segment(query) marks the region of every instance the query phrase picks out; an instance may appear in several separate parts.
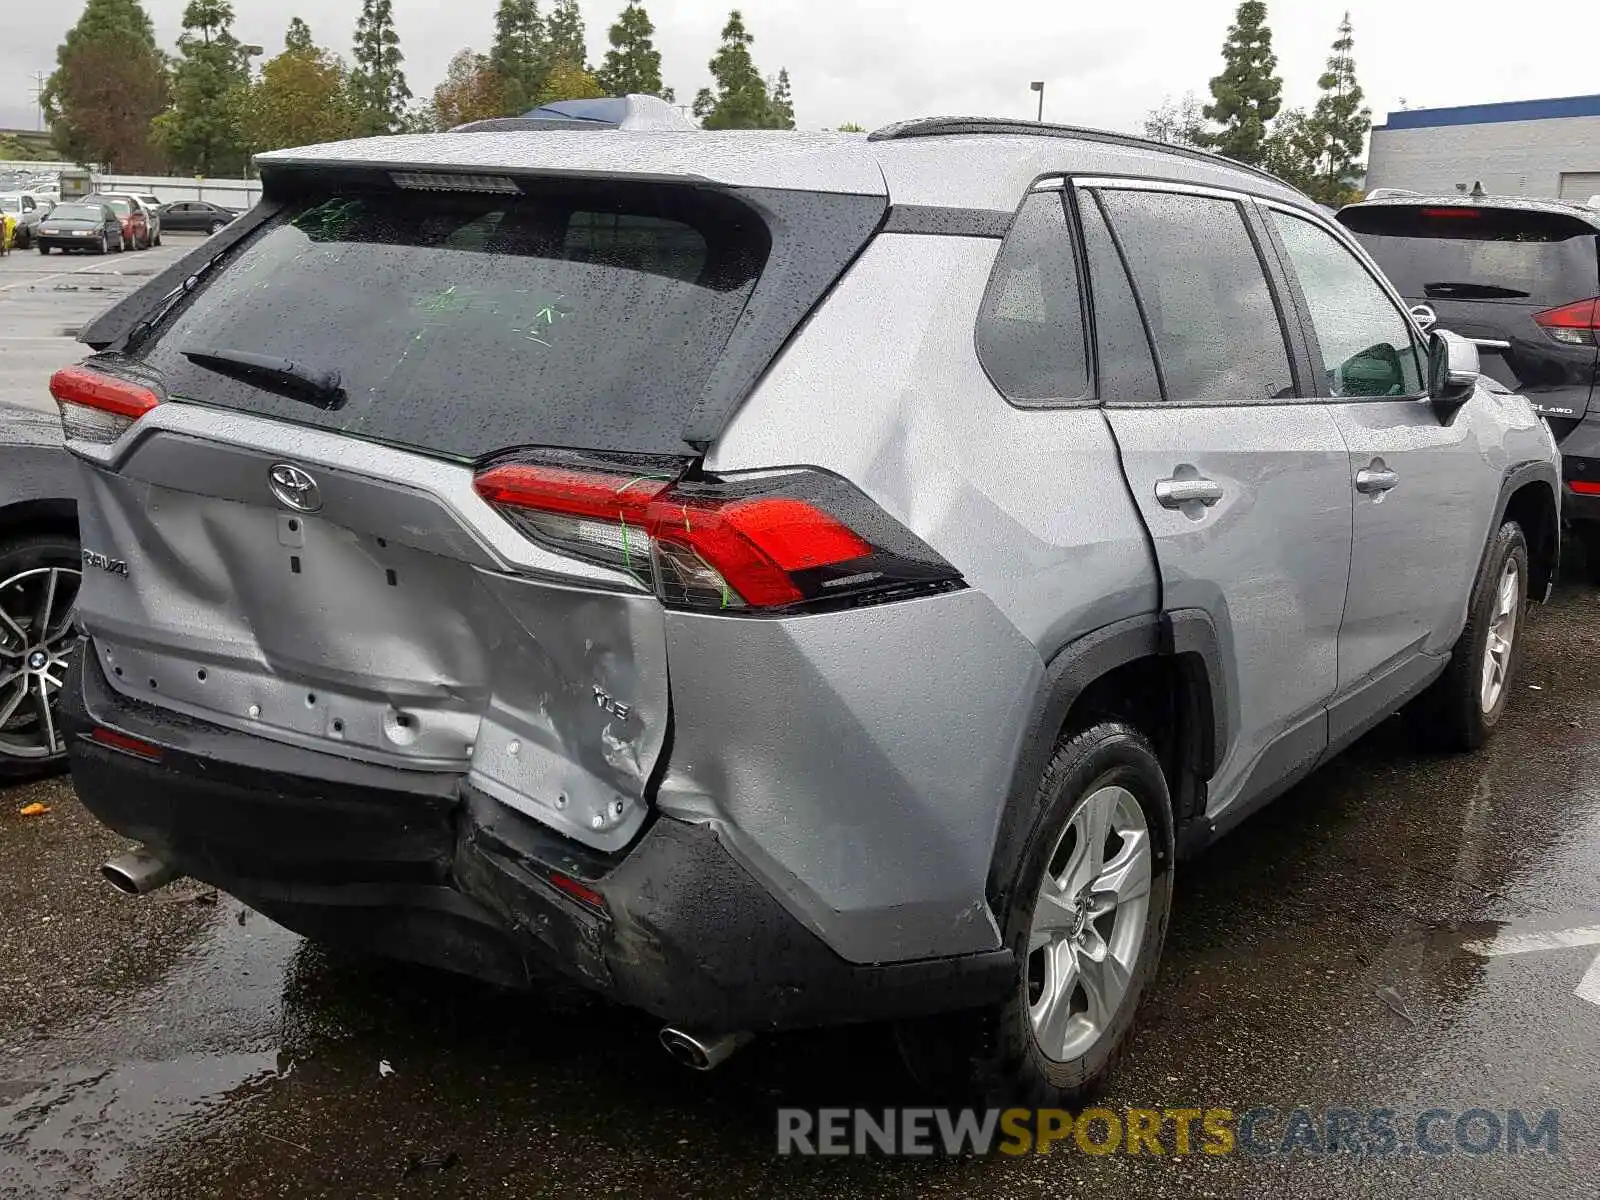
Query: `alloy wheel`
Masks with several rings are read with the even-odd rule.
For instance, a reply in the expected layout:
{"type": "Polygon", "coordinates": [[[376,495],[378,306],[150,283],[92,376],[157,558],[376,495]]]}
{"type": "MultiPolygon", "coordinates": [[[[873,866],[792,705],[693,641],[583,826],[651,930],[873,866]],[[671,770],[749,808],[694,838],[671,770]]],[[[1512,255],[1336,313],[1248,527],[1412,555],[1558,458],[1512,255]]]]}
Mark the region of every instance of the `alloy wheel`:
{"type": "Polygon", "coordinates": [[[1495,598],[1495,605],[1487,633],[1483,658],[1480,688],[1480,708],[1485,713],[1492,712],[1502,695],[1508,680],[1520,612],[1521,589],[1519,566],[1513,557],[1507,561],[1501,576],[1495,598]]]}
{"type": "Polygon", "coordinates": [[[72,616],[81,578],[78,570],[68,567],[41,567],[23,571],[0,582],[0,758],[42,761],[61,756],[66,748],[56,710],[74,643],[72,616]]]}
{"type": "Polygon", "coordinates": [[[1091,792],[1076,806],[1051,857],[1036,902],[1029,933],[1027,972],[1029,1012],[1035,1039],[1047,1057],[1061,1062],[1081,1057],[1108,1033],[1133,979],[1147,924],[1153,868],[1151,833],[1137,798],[1124,786],[1106,785],[1091,792]]]}

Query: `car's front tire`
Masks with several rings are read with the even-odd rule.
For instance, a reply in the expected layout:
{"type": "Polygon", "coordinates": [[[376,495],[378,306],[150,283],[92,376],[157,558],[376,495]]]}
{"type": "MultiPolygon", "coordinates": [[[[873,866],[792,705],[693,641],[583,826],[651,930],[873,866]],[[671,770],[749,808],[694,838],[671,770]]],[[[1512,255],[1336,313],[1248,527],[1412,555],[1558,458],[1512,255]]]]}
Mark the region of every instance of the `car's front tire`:
{"type": "Polygon", "coordinates": [[[76,640],[70,621],[80,581],[80,551],[74,538],[57,534],[32,534],[0,541],[0,682],[0,781],[47,773],[65,766],[65,744],[57,712],[60,687],[76,640]]]}
{"type": "Polygon", "coordinates": [[[1159,761],[1144,734],[1123,722],[1104,721],[1062,737],[1053,754],[1034,799],[1031,831],[1004,878],[1004,936],[1018,963],[1015,986],[1006,1000],[984,1009],[900,1023],[895,1034],[908,1069],[925,1086],[950,1096],[982,1103],[1069,1107],[1093,1093],[1129,1045],[1139,1000],[1156,971],[1170,913],[1174,836],[1169,789],[1159,761]]]}
{"type": "Polygon", "coordinates": [[[1506,521],[1495,534],[1472,590],[1466,625],[1451,652],[1450,663],[1437,681],[1414,703],[1408,715],[1422,740],[1434,748],[1452,753],[1478,749],[1488,740],[1504,713],[1520,657],[1529,585],[1529,555],[1525,533],[1516,521],[1506,521]]]}

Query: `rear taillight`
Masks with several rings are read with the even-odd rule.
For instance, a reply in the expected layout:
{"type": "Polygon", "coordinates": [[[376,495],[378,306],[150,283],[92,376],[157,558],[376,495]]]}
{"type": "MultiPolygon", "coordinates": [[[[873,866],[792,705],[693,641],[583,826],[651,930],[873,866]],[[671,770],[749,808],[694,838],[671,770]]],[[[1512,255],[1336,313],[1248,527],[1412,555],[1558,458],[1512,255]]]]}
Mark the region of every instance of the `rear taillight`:
{"type": "Polygon", "coordinates": [[[50,381],[50,390],[58,405],[66,438],[105,444],[112,443],[141,417],[160,403],[160,397],[150,388],[83,367],[69,367],[56,371],[50,381]]]}
{"type": "Polygon", "coordinates": [[[749,478],[675,480],[672,473],[630,474],[516,460],[491,466],[476,478],[476,491],[526,535],[552,549],[627,571],[671,607],[749,612],[865,601],[959,585],[960,575],[936,553],[843,480],[816,470],[785,470],[749,478]]]}
{"type": "Polygon", "coordinates": [[[1596,346],[1596,332],[1600,327],[1600,298],[1590,298],[1534,314],[1533,320],[1542,327],[1553,340],[1569,345],[1596,346]]]}

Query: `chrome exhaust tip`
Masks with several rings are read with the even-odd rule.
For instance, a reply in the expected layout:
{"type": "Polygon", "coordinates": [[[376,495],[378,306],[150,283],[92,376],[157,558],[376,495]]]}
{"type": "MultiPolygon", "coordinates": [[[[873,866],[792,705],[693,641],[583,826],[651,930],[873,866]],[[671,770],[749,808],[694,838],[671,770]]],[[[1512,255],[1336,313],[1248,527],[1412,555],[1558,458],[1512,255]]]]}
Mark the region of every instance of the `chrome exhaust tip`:
{"type": "Polygon", "coordinates": [[[739,1049],[753,1040],[754,1035],[748,1032],[736,1032],[710,1036],[697,1035],[668,1025],[660,1031],[659,1037],[664,1048],[672,1058],[688,1068],[702,1072],[712,1070],[728,1059],[739,1049]]]}
{"type": "Polygon", "coordinates": [[[106,862],[100,869],[101,875],[117,890],[128,895],[141,896],[167,885],[180,877],[181,871],[141,848],[120,855],[106,862]]]}

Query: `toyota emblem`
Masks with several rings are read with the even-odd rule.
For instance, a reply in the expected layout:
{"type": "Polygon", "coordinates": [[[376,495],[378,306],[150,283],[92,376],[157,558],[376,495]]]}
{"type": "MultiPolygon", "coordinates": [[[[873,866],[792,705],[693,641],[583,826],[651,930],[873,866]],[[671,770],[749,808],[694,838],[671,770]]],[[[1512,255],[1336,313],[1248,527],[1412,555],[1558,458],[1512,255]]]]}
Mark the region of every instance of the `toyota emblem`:
{"type": "Polygon", "coordinates": [[[317,482],[304,470],[291,464],[280,463],[272,466],[269,471],[269,488],[276,499],[285,506],[296,511],[306,513],[317,512],[322,506],[322,500],[317,482]]]}

